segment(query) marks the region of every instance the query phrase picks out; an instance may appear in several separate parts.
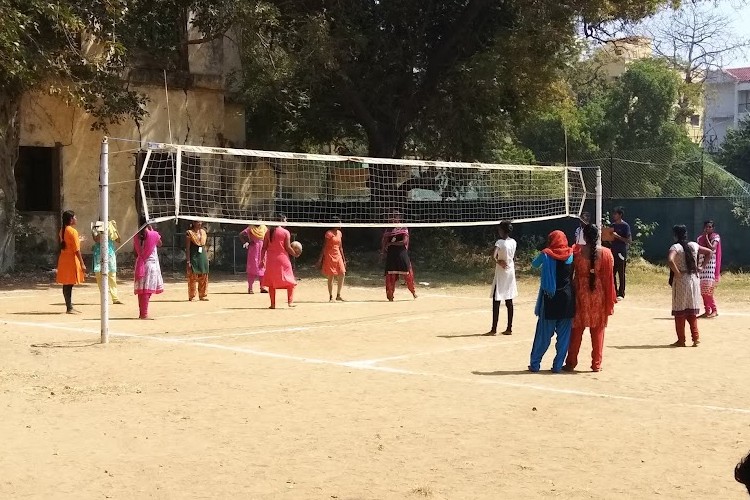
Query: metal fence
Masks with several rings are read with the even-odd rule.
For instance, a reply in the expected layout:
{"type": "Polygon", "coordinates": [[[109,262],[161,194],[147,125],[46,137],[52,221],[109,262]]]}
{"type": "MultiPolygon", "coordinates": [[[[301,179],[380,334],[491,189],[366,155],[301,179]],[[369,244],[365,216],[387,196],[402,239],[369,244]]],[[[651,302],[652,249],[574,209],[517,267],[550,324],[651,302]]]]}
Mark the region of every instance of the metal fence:
{"type": "Polygon", "coordinates": [[[709,155],[699,150],[677,150],[665,147],[623,151],[614,151],[575,155],[569,160],[568,165],[582,168],[589,198],[594,196],[595,180],[595,168],[600,168],[602,173],[603,199],[680,198],[709,197],[726,198],[737,206],[750,207],[750,184],[728,172],[709,155]]]}

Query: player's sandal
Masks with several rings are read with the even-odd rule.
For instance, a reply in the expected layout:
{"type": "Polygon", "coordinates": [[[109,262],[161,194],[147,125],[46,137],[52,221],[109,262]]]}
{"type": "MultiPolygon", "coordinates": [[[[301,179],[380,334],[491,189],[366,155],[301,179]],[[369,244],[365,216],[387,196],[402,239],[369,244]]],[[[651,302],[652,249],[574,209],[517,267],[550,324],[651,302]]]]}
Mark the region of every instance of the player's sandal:
{"type": "Polygon", "coordinates": [[[507,336],[508,336],[512,335],[512,331],[508,329],[507,329],[500,334],[507,336]]]}
{"type": "Polygon", "coordinates": [[[486,333],[482,334],[482,336],[493,336],[497,335],[497,332],[495,330],[491,330],[486,333]]]}
{"type": "Polygon", "coordinates": [[[678,341],[670,345],[670,347],[686,347],[686,343],[683,341],[678,341]]]}
{"type": "Polygon", "coordinates": [[[341,302],[345,302],[345,300],[339,295],[338,294],[335,300],[341,302]]]}

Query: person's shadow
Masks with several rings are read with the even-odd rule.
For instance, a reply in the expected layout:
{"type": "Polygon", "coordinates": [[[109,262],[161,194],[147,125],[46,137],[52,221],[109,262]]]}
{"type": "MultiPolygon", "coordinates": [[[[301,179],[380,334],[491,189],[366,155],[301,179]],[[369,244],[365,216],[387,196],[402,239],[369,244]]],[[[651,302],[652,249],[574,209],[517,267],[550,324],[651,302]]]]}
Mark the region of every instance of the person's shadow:
{"type": "MultiPolygon", "coordinates": [[[[485,376],[494,376],[517,375],[523,375],[527,374],[536,375],[552,375],[553,373],[549,370],[541,370],[537,372],[533,372],[526,369],[524,370],[500,370],[488,372],[480,371],[474,371],[470,372],[474,375],[485,376]]],[[[563,373],[568,373],[566,372],[560,372],[563,373]]]]}
{"type": "Polygon", "coordinates": [[[444,338],[448,339],[455,338],[460,338],[481,337],[487,337],[489,338],[500,337],[503,335],[497,334],[498,335],[476,334],[460,334],[456,335],[439,335],[436,337],[440,338],[444,338]]]}
{"type": "Polygon", "coordinates": [[[613,346],[611,345],[606,347],[621,350],[641,350],[664,349],[669,349],[674,347],[668,344],[659,344],[657,345],[629,345],[613,346]]]}

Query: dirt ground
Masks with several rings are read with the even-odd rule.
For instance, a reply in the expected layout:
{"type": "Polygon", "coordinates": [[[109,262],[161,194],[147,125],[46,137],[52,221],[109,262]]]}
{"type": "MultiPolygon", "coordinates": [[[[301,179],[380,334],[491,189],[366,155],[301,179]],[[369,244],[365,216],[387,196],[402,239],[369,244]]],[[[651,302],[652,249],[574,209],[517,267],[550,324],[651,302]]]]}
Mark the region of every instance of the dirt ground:
{"type": "MultiPolygon", "coordinates": [[[[247,295],[243,281],[212,279],[209,303],[187,303],[185,283],[172,283],[150,306],[154,321],[139,321],[130,281],[119,286],[126,305],[112,307],[111,344],[99,345],[98,300],[95,283],[75,288],[73,298],[83,315],[65,316],[60,287],[36,286],[0,291],[0,498],[60,498],[436,499],[558,498],[563,499],[740,499],[748,496],[732,477],[735,463],[750,450],[750,361],[748,353],[750,287],[719,289],[720,318],[700,321],[702,341],[700,348],[666,348],[674,339],[667,286],[633,285],[608,328],[602,373],[588,373],[590,341],[585,337],[578,374],[530,373],[526,371],[534,328],[533,303],[538,285],[532,280],[521,283],[513,337],[482,337],[490,320],[489,287],[421,287],[415,302],[404,288],[397,289],[397,302],[387,303],[381,286],[346,288],[346,302],[329,304],[323,280],[303,280],[297,290],[297,308],[269,311],[267,295],[247,295]]],[[[543,369],[550,369],[553,347],[544,359],[543,369]]]]}

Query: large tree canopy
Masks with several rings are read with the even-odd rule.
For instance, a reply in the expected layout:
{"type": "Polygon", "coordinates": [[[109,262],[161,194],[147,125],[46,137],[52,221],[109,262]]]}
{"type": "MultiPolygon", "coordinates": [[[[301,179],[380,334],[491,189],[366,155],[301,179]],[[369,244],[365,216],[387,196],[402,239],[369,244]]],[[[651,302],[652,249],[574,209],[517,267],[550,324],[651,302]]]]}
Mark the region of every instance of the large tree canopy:
{"type": "Polygon", "coordinates": [[[140,95],[126,88],[120,77],[125,65],[125,48],[111,36],[111,27],[125,12],[122,3],[115,0],[87,0],[72,2],[51,2],[40,0],[0,0],[0,120],[0,272],[13,265],[13,226],[15,218],[16,188],[14,174],[20,132],[19,111],[21,97],[27,92],[37,90],[59,95],[66,100],[87,110],[96,118],[94,126],[102,126],[107,122],[129,115],[137,119],[143,115],[140,95]],[[94,36],[98,43],[87,50],[84,42],[87,36],[94,36]]]}
{"type": "Polygon", "coordinates": [[[15,216],[16,190],[14,172],[19,140],[19,109],[21,98],[25,93],[36,91],[54,94],[92,114],[94,118],[93,126],[100,128],[127,117],[139,120],[144,116],[143,96],[130,89],[123,78],[136,57],[142,64],[146,55],[150,56],[151,66],[161,69],[189,70],[187,63],[188,46],[212,40],[224,35],[246,1],[232,0],[64,0],[53,2],[42,0],[0,0],[0,142],[0,272],[12,265],[13,257],[12,239],[15,216]],[[189,33],[188,24],[194,27],[193,33],[189,33]]]}
{"type": "Polygon", "coordinates": [[[575,46],[577,23],[583,20],[590,25],[613,19],[640,19],[667,2],[656,0],[577,0],[562,3],[555,0],[497,2],[489,0],[409,0],[301,1],[270,0],[256,2],[253,22],[246,25],[243,48],[245,54],[244,95],[249,105],[249,135],[269,142],[258,146],[275,146],[281,143],[325,142],[342,135],[362,137],[370,155],[398,157],[422,146],[433,155],[446,158],[481,159],[486,150],[486,139],[545,98],[545,90],[575,46]]]}

